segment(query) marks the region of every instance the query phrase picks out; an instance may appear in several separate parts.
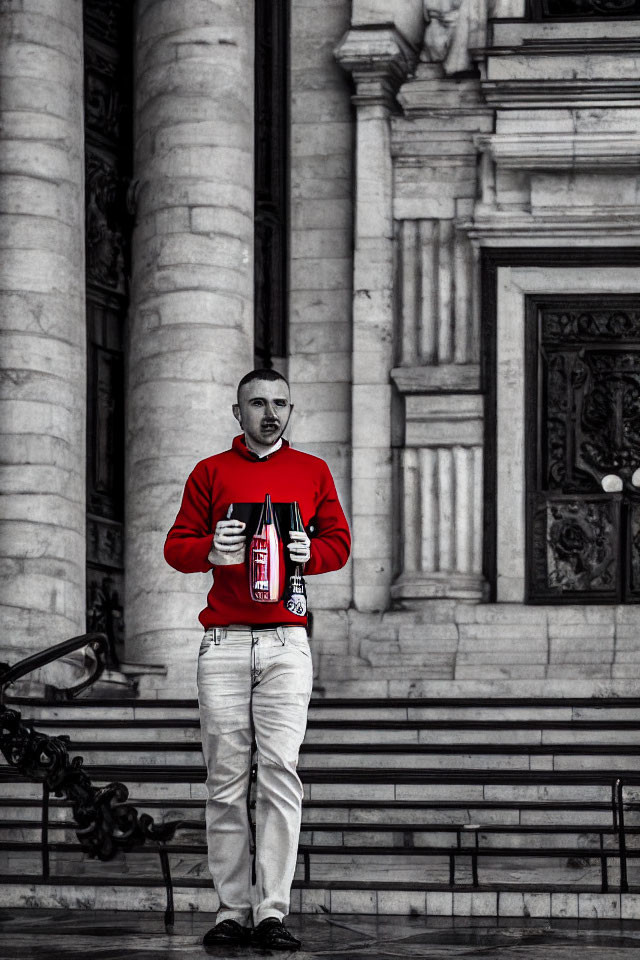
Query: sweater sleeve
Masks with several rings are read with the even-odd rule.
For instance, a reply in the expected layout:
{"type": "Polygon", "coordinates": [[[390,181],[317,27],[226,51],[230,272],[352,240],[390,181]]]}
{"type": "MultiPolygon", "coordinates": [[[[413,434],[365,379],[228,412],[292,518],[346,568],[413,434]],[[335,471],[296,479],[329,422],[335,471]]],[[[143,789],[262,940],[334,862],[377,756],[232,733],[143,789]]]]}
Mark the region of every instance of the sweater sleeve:
{"type": "Polygon", "coordinates": [[[351,547],[351,536],[348,524],[338,498],[333,479],[328,467],[325,463],[321,478],[320,494],[315,515],[315,534],[311,541],[311,556],[304,568],[304,575],[320,574],[339,569],[347,562],[351,547]]]}
{"type": "Polygon", "coordinates": [[[186,482],[180,507],[176,519],[167,536],[164,548],[165,559],[171,566],[183,573],[204,572],[211,570],[213,566],[207,558],[213,541],[213,533],[210,529],[210,505],[211,499],[210,482],[204,467],[198,464],[189,476],[186,482]]]}

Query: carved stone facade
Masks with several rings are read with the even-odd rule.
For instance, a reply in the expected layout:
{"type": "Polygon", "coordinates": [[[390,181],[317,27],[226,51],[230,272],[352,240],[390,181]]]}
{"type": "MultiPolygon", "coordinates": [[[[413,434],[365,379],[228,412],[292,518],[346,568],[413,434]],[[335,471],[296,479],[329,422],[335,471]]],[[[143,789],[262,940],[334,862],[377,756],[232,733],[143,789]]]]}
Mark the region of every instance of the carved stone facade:
{"type": "MultiPolygon", "coordinates": [[[[371,666],[388,664],[388,643],[406,643],[411,616],[415,639],[448,622],[452,681],[509,680],[511,690],[553,689],[558,682],[630,680],[629,624],[640,624],[635,598],[637,539],[635,409],[635,346],[630,330],[640,301],[631,295],[624,308],[617,294],[630,292],[631,270],[618,263],[612,245],[638,246],[640,223],[635,199],[640,78],[632,62],[640,35],[635,4],[486,3],[482,0],[426,0],[421,6],[424,30],[405,35],[420,54],[390,106],[390,137],[384,145],[392,164],[393,266],[392,424],[394,529],[400,529],[383,626],[359,649],[371,666]],[[574,458],[583,485],[536,483],[542,458],[553,475],[552,457],[574,458]],[[578,324],[584,343],[574,336],[563,360],[551,341],[578,324]],[[562,320],[545,301],[582,293],[562,320]],[[511,261],[517,263],[519,280],[507,287],[511,261]],[[561,623],[571,624],[572,641],[561,640],[561,623]],[[614,636],[624,645],[624,653],[614,653],[614,636]],[[532,298],[540,305],[540,315],[532,315],[532,298]]],[[[380,49],[371,5],[355,2],[353,27],[345,43],[360,44],[362,63],[380,49]]],[[[439,672],[425,658],[411,690],[429,692],[439,672]]],[[[368,173],[385,160],[368,155],[363,174],[357,165],[356,193],[369,190],[368,173]]]]}
{"type": "MultiPolygon", "coordinates": [[[[635,0],[321,0],[291,1],[289,177],[262,170],[279,205],[277,231],[289,203],[287,335],[289,356],[275,358],[290,379],[296,410],[287,434],[293,445],[327,459],[351,524],[354,554],[344,569],[308,582],[317,691],[349,695],[638,693],[628,665],[640,662],[640,512],[636,500],[639,381],[636,332],[640,310],[640,224],[637,165],[640,154],[640,21],[635,0]]],[[[162,541],[174,517],[185,478],[196,461],[227,446],[237,427],[230,411],[235,385],[254,357],[254,4],[142,0],[136,5],[133,182],[124,179],[111,146],[123,129],[116,68],[103,43],[88,44],[85,57],[86,223],[82,221],[82,107],[79,4],[58,5],[64,51],[46,68],[67,97],[64,117],[48,115],[47,76],[21,77],[19,29],[3,31],[3,42],[24,88],[7,81],[2,88],[4,179],[10,201],[4,220],[3,320],[12,352],[6,389],[8,450],[5,558],[10,571],[7,605],[17,648],[40,644],[42,624],[55,625],[57,640],[83,625],[84,549],[100,574],[91,585],[88,609],[117,620],[127,659],[166,665],[168,675],[145,678],[141,692],[192,696],[201,604],[210,578],[172,572],[162,558],[162,541]],[[88,380],[99,429],[85,489],[85,395],[88,380]],[[125,436],[126,486],[118,491],[113,436],[125,436]],[[36,132],[23,128],[20,105],[33,100],[41,111],[36,132]],[[114,403],[113,383],[125,376],[125,411],[114,403]],[[85,225],[89,305],[85,312],[82,241],[85,225]],[[41,176],[43,157],[58,179],[53,194],[41,176]],[[131,232],[131,307],[124,310],[131,232]],[[84,366],[87,333],[93,345],[88,376],[84,366]]],[[[117,36],[116,3],[95,3],[84,33],[117,36]]],[[[263,289],[266,240],[258,259],[258,289],[263,289]]]]}

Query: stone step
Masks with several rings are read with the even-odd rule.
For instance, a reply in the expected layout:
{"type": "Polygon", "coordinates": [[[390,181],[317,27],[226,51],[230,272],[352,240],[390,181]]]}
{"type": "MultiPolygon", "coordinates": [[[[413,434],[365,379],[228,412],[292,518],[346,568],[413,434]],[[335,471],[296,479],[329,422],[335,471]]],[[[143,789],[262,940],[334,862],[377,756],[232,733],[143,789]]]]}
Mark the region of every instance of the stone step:
{"type": "MultiPolygon", "coordinates": [[[[593,700],[589,698],[568,700],[560,698],[519,705],[514,698],[479,697],[469,704],[462,698],[440,697],[434,698],[387,698],[376,700],[333,699],[312,698],[309,709],[309,720],[380,720],[428,720],[545,721],[591,720],[596,721],[640,721],[640,701],[636,697],[593,700]]],[[[173,700],[139,699],[95,701],[88,697],[69,702],[49,704],[22,698],[7,698],[7,706],[19,710],[26,719],[115,720],[198,720],[198,708],[196,700],[173,700]]]]}
{"type": "MultiPolygon", "coordinates": [[[[452,725],[458,721],[401,721],[415,726],[397,728],[357,726],[353,728],[314,726],[312,721],[307,728],[304,743],[307,748],[319,744],[393,744],[397,745],[465,743],[494,745],[503,739],[514,745],[538,746],[599,744],[640,749],[640,721],[637,728],[591,726],[587,729],[562,727],[558,729],[519,729],[516,724],[505,721],[499,725],[492,723],[486,728],[465,729],[452,725]],[[420,723],[444,724],[439,726],[418,727],[420,723]]],[[[81,751],[86,744],[92,749],[92,740],[104,743],[127,744],[132,742],[149,745],[150,749],[156,749],[157,743],[165,743],[176,749],[182,744],[200,744],[201,740],[199,722],[195,719],[180,718],[175,720],[165,720],[161,728],[156,720],[133,720],[125,724],[121,721],[91,721],[90,727],[82,720],[41,720],[35,728],[51,736],[69,736],[74,750],[81,751]]],[[[362,725],[366,721],[352,721],[362,725]]]]}
{"type": "MultiPolygon", "coordinates": [[[[557,825],[584,831],[588,827],[610,827],[612,823],[612,811],[608,804],[599,809],[542,810],[530,809],[494,809],[471,805],[443,808],[439,806],[422,808],[397,809],[387,806],[377,809],[360,808],[356,805],[347,808],[335,807],[314,807],[311,801],[305,801],[303,812],[303,823],[313,830],[315,823],[367,825],[384,827],[391,823],[409,827],[413,824],[452,825],[478,824],[482,826],[521,825],[529,827],[557,825]]],[[[149,803],[134,797],[129,800],[140,814],[147,813],[158,823],[177,820],[204,821],[205,799],[190,802],[168,799],[162,802],[149,803]]],[[[20,824],[26,821],[39,822],[41,810],[40,803],[27,807],[23,799],[13,805],[4,802],[0,808],[0,819],[20,824]]],[[[49,808],[49,823],[72,822],[72,810],[69,804],[58,807],[52,804],[49,808]]],[[[640,817],[636,810],[631,814],[627,811],[626,826],[635,826],[640,817]]]]}
{"type": "MultiPolygon", "coordinates": [[[[517,891],[504,884],[497,889],[473,891],[464,887],[459,890],[437,889],[435,884],[392,884],[382,881],[367,887],[361,880],[328,886],[294,884],[291,894],[291,913],[303,913],[406,915],[435,917],[458,916],[518,917],[640,920],[640,895],[541,889],[517,891]]],[[[13,878],[2,886],[3,905],[8,909],[28,905],[50,909],[151,910],[162,914],[166,904],[165,889],[159,877],[149,881],[131,883],[89,878],[79,885],[70,877],[67,882],[38,882],[40,878],[23,876],[18,883],[13,878]]],[[[210,913],[218,909],[218,899],[208,880],[176,881],[174,896],[177,911],[210,913]]]]}
{"type": "MultiPolygon", "coordinates": [[[[612,827],[612,811],[609,803],[590,809],[528,809],[524,800],[515,808],[498,808],[482,807],[482,800],[475,804],[443,806],[441,801],[432,801],[429,807],[405,807],[400,804],[369,808],[354,804],[348,807],[317,805],[307,798],[303,808],[303,829],[313,830],[316,823],[331,824],[350,824],[358,826],[383,827],[391,823],[400,825],[425,824],[446,826],[451,825],[478,824],[482,826],[562,826],[584,832],[587,828],[612,827]]],[[[140,814],[147,813],[158,823],[179,820],[204,821],[205,801],[173,798],[147,800],[133,795],[129,800],[140,814]]],[[[17,824],[26,821],[39,822],[41,808],[40,799],[11,801],[6,798],[0,804],[0,819],[13,821],[17,824]]],[[[72,822],[72,811],[69,804],[51,800],[49,810],[50,823],[72,822]]],[[[639,811],[627,811],[626,825],[634,828],[640,819],[639,811]]]]}
{"type": "MultiPolygon", "coordinates": [[[[310,881],[333,884],[362,880],[365,876],[370,884],[392,880],[396,883],[428,883],[438,886],[449,886],[449,857],[445,854],[409,853],[400,851],[383,854],[370,848],[368,853],[344,852],[310,853],[310,881]]],[[[513,883],[535,885],[547,890],[555,886],[600,888],[601,871],[599,862],[594,858],[586,862],[581,849],[579,857],[568,860],[564,853],[553,856],[523,856],[519,851],[510,856],[497,854],[479,857],[479,880],[481,885],[513,883]]],[[[131,878],[135,880],[154,879],[162,875],[158,853],[151,849],[134,852],[119,852],[113,860],[98,863],[79,851],[51,851],[49,859],[51,878],[72,878],[79,882],[84,878],[99,877],[102,882],[131,878]]],[[[0,876],[16,878],[41,875],[42,864],[39,850],[0,851],[0,876]]],[[[203,879],[210,881],[206,852],[170,852],[171,877],[190,883],[203,879]]],[[[472,884],[471,857],[461,853],[456,858],[456,884],[472,884]]],[[[611,887],[619,886],[618,859],[611,857],[608,867],[608,877],[611,887]]],[[[629,883],[634,887],[640,879],[639,860],[630,860],[628,864],[629,883]]],[[[303,857],[299,855],[294,879],[304,883],[305,873],[303,857]]]]}
{"type": "MultiPolygon", "coordinates": [[[[454,773],[476,775],[486,772],[488,781],[500,774],[539,773],[542,780],[545,772],[572,774],[587,773],[604,774],[602,755],[588,756],[556,755],[542,763],[526,755],[497,756],[480,754],[451,754],[424,757],[408,754],[389,755],[369,754],[360,758],[337,754],[309,757],[310,762],[299,767],[300,779],[311,778],[316,773],[329,783],[332,775],[374,771],[381,776],[388,775],[389,779],[401,782],[404,774],[434,778],[454,773]]],[[[84,750],[77,753],[85,758],[88,775],[107,781],[119,780],[128,784],[139,779],[139,769],[145,768],[145,780],[154,777],[197,783],[205,781],[205,767],[201,754],[160,753],[152,754],[84,750]]],[[[606,758],[606,771],[612,778],[619,773],[625,780],[637,776],[637,756],[613,755],[606,758]]]]}
{"type": "MultiPolygon", "coordinates": [[[[467,805],[480,800],[505,802],[516,806],[524,802],[599,802],[611,808],[611,788],[606,784],[581,785],[569,783],[565,784],[429,783],[345,783],[305,782],[303,773],[304,799],[329,802],[342,801],[354,806],[370,801],[406,801],[439,803],[453,800],[456,804],[467,805]]],[[[143,780],[124,776],[127,770],[123,767],[109,771],[108,777],[88,771],[95,786],[118,780],[124,782],[131,796],[142,802],[149,800],[177,803],[183,800],[206,800],[207,792],[203,773],[201,781],[193,782],[189,767],[184,768],[186,774],[184,778],[175,777],[169,782],[162,782],[147,777],[143,780]]],[[[11,778],[2,782],[1,793],[6,798],[39,800],[42,796],[42,784],[22,780],[16,775],[11,774],[11,778]]],[[[640,790],[628,788],[624,790],[626,802],[638,802],[640,790]]]]}
{"type": "MultiPolygon", "coordinates": [[[[450,824],[428,824],[423,821],[417,824],[375,823],[315,822],[304,820],[300,835],[300,844],[323,845],[399,847],[435,847],[455,845],[459,834],[461,846],[467,849],[472,848],[477,837],[482,848],[501,847],[525,847],[573,848],[582,846],[595,850],[602,838],[605,849],[611,849],[618,844],[610,822],[598,825],[593,823],[554,825],[555,832],[549,833],[545,825],[514,826],[478,821],[472,828],[465,821],[450,824]]],[[[0,843],[39,843],[42,834],[39,820],[0,820],[0,843]]],[[[197,826],[180,828],[177,834],[170,842],[172,846],[195,844],[206,850],[206,838],[204,818],[200,817],[197,826]]],[[[65,822],[49,820],[49,842],[57,844],[78,842],[73,822],[68,816],[65,822]]],[[[629,850],[640,848],[640,825],[627,828],[627,841],[629,850]]],[[[159,822],[175,819],[163,817],[159,822]]]]}

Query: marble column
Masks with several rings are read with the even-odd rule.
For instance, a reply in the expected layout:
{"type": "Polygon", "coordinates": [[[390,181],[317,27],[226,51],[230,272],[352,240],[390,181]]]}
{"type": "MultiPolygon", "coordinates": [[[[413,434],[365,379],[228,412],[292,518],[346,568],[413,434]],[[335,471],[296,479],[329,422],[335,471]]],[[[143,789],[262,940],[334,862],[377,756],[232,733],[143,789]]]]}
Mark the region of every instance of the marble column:
{"type": "Polygon", "coordinates": [[[393,537],[391,427],[391,386],[388,374],[393,365],[394,308],[393,303],[394,260],[393,239],[393,173],[390,146],[390,114],[394,107],[394,93],[415,62],[415,50],[393,26],[352,28],[335,51],[339,63],[353,75],[356,93],[352,99],[357,109],[356,134],[356,189],[353,316],[352,459],[352,512],[354,603],[362,612],[386,609],[392,576],[393,537]]]}
{"type": "Polygon", "coordinates": [[[162,543],[178,509],[185,480],[197,461],[228,447],[238,426],[231,413],[237,382],[253,365],[253,45],[253,4],[224,0],[140,0],[136,6],[135,129],[136,224],[133,238],[132,293],[128,350],[126,508],[126,648],[128,661],[165,663],[176,683],[194,679],[193,646],[185,649],[185,639],[200,633],[197,618],[211,581],[210,574],[182,575],[165,565],[162,543]]]}
{"type": "Polygon", "coordinates": [[[32,0],[28,3],[0,4],[0,233],[0,325],[2,330],[0,419],[3,503],[0,521],[1,593],[4,659],[13,661],[85,630],[85,458],[86,356],[84,261],[83,41],[81,0],[32,0]]]}

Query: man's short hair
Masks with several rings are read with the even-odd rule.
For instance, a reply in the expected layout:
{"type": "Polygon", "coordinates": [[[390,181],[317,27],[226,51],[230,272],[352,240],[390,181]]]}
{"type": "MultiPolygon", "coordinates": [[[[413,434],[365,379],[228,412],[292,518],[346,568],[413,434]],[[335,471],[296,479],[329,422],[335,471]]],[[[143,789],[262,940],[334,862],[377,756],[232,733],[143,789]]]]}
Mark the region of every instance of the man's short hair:
{"type": "Polygon", "coordinates": [[[273,369],[265,368],[256,368],[245,375],[240,381],[237,388],[237,399],[239,404],[240,390],[242,386],[256,380],[268,380],[272,381],[281,380],[289,387],[289,384],[285,376],[273,369]]]}

